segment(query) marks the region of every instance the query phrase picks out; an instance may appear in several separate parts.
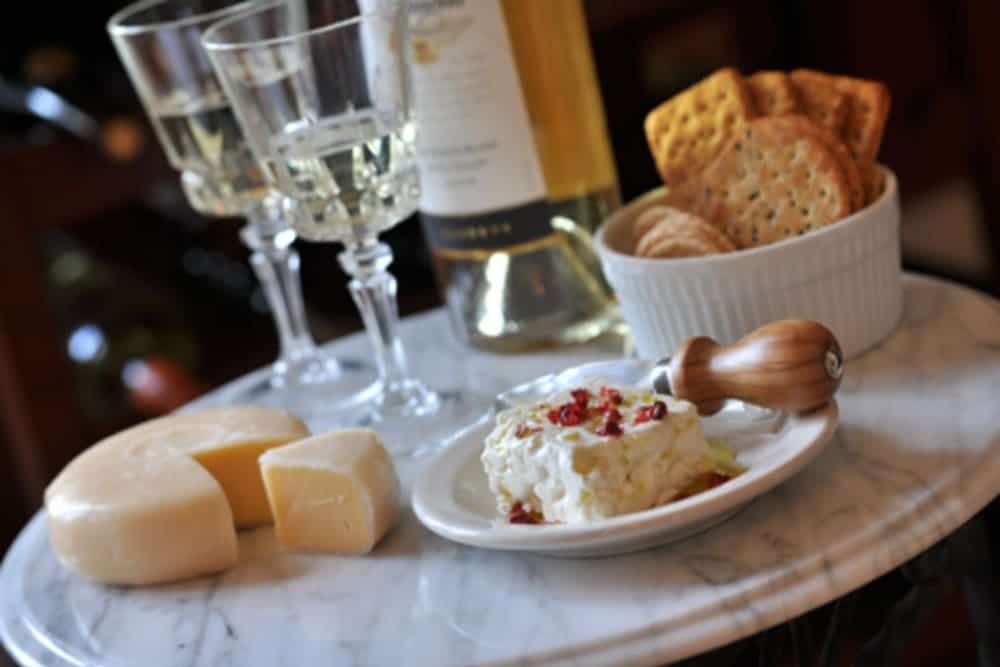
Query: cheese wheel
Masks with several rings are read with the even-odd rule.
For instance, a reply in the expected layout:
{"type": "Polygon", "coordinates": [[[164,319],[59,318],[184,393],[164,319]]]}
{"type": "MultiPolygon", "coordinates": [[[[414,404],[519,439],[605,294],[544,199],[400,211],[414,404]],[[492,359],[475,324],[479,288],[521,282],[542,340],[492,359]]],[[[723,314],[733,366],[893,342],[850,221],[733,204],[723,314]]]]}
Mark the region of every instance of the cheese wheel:
{"type": "Polygon", "coordinates": [[[297,550],[358,554],[368,553],[399,519],[400,485],[390,457],[376,434],[369,429],[346,429],[309,438],[269,451],[260,457],[260,463],[275,522],[276,535],[280,543],[297,550]]]}
{"type": "Polygon", "coordinates": [[[72,460],[46,489],[45,498],[51,546],[63,565],[84,576],[107,583],[138,585],[161,583],[216,572],[232,566],[237,560],[236,528],[270,522],[270,511],[256,458],[265,450],[309,435],[303,421],[282,411],[258,406],[236,406],[172,415],[145,422],[98,442],[72,460]]]}

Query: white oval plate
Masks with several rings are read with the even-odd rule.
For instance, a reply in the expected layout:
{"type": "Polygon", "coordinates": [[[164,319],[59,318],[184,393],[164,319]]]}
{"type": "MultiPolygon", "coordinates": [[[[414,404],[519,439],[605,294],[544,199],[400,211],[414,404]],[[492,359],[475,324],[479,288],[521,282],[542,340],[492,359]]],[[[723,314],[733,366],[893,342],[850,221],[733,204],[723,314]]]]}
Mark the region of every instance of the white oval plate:
{"type": "MultiPolygon", "coordinates": [[[[412,501],[416,516],[430,530],[446,539],[472,546],[502,550],[529,551],[555,556],[584,557],[620,554],[658,546],[690,536],[723,521],[758,496],[774,488],[811,462],[829,441],[837,425],[838,411],[836,401],[808,414],[775,413],[732,401],[717,415],[702,419],[706,435],[723,437],[735,450],[746,472],[720,486],[685,499],[644,511],[583,524],[561,525],[510,525],[498,512],[479,458],[485,438],[493,427],[494,410],[451,438],[437,455],[422,469],[415,482],[412,501]]],[[[624,360],[589,364],[527,383],[498,397],[498,408],[511,403],[531,402],[588,377],[612,378],[639,385],[648,377],[653,367],[650,362],[624,360]]]]}

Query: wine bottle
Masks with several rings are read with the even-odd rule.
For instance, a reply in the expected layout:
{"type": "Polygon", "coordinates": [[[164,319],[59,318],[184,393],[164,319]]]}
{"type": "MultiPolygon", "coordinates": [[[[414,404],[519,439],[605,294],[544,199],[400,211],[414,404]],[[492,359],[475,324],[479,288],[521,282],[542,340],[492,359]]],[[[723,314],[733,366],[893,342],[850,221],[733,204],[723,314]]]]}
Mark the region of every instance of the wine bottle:
{"type": "Polygon", "coordinates": [[[452,322],[463,341],[502,352],[586,340],[600,335],[617,320],[617,307],[602,274],[592,240],[592,231],[620,203],[618,183],[581,0],[410,0],[413,92],[418,123],[417,156],[421,179],[421,221],[452,322]]]}

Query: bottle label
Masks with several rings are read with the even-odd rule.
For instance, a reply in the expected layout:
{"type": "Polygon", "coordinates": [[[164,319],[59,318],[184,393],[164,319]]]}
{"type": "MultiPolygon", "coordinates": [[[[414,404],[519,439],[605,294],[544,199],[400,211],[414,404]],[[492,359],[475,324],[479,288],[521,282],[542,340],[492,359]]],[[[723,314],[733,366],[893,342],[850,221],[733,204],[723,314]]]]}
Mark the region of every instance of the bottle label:
{"type": "Polygon", "coordinates": [[[545,202],[545,185],[500,0],[410,0],[414,106],[418,122],[417,157],[421,172],[421,211],[429,242],[435,247],[462,249],[501,248],[552,234],[545,202]]]}
{"type": "Polygon", "coordinates": [[[490,250],[509,249],[513,246],[524,244],[552,234],[551,219],[551,206],[542,199],[522,205],[478,215],[450,217],[433,215],[425,212],[421,212],[421,218],[428,242],[432,248],[458,250],[490,250]]]}

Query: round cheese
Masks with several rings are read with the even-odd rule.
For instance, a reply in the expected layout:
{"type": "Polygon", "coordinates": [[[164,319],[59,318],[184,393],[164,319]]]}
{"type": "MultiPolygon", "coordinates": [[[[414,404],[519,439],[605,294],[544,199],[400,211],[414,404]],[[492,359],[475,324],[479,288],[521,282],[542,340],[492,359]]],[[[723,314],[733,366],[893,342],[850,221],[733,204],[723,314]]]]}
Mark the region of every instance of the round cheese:
{"type": "Polygon", "coordinates": [[[219,571],[235,564],[237,557],[236,528],[270,522],[269,507],[256,459],[263,451],[309,435],[306,427],[300,419],[277,409],[255,406],[235,406],[173,415],[143,423],[98,442],[71,461],[46,490],[45,498],[51,546],[63,565],[89,578],[108,583],[141,585],[166,582],[219,571]]]}

